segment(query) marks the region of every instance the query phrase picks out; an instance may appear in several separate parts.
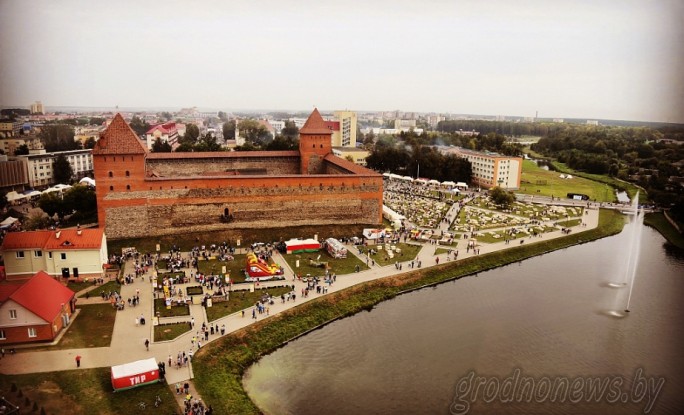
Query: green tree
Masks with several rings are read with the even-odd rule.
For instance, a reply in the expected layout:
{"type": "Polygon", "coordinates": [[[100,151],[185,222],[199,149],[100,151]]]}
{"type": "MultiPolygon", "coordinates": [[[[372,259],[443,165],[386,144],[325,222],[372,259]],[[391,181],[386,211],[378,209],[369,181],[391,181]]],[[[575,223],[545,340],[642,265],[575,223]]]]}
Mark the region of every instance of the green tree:
{"type": "Polygon", "coordinates": [[[150,128],[150,124],[145,121],[135,114],[130,121],[129,125],[138,136],[144,135],[150,128]]]}
{"type": "Polygon", "coordinates": [[[194,144],[198,139],[200,135],[199,127],[197,125],[193,124],[188,124],[186,127],[186,132],[185,130],[184,138],[185,140],[194,144]]]}
{"type": "Polygon", "coordinates": [[[280,133],[280,135],[284,137],[284,138],[288,138],[292,140],[298,140],[299,136],[299,130],[294,121],[286,121],[284,127],[280,133]]]}
{"type": "Polygon", "coordinates": [[[16,156],[21,155],[28,155],[29,153],[29,149],[27,144],[23,144],[16,148],[15,153],[16,156]]]}
{"type": "Polygon", "coordinates": [[[84,144],[84,148],[88,149],[92,149],[95,147],[96,141],[94,137],[88,137],[85,142],[84,144]]]}
{"type": "Polygon", "coordinates": [[[67,210],[61,196],[56,192],[42,194],[38,202],[38,206],[51,218],[57,215],[61,219],[67,214],[72,212],[67,210]]]}
{"type": "Polygon", "coordinates": [[[39,135],[39,137],[43,143],[47,152],[51,152],[73,150],[80,148],[80,144],[81,143],[74,141],[74,130],[71,126],[63,124],[51,124],[43,127],[39,135]]]}
{"type": "Polygon", "coordinates": [[[173,150],[172,149],[171,145],[167,142],[162,142],[160,138],[158,137],[157,137],[154,142],[152,146],[152,152],[158,153],[161,152],[170,152],[173,150]]]}
{"type": "Polygon", "coordinates": [[[200,139],[194,147],[194,151],[205,152],[212,152],[221,151],[221,146],[217,142],[215,137],[211,133],[207,133],[202,137],[200,139]]]}
{"type": "Polygon", "coordinates": [[[275,139],[269,142],[264,148],[264,150],[269,151],[276,151],[297,150],[300,142],[296,139],[289,138],[279,135],[275,139]]]}
{"type": "Polygon", "coordinates": [[[165,111],[158,114],[156,115],[164,121],[166,122],[170,121],[173,117],[173,115],[169,112],[165,111]]]}
{"type": "Polygon", "coordinates": [[[515,201],[515,197],[513,193],[505,190],[497,186],[497,187],[492,188],[489,192],[490,197],[494,203],[498,206],[502,208],[507,209],[511,207],[515,201]]]}
{"type": "Polygon", "coordinates": [[[53,173],[54,179],[57,183],[66,184],[70,183],[73,175],[73,171],[72,167],[64,154],[58,154],[53,163],[53,173]]]}
{"type": "Polygon", "coordinates": [[[218,118],[224,123],[228,121],[227,114],[224,112],[223,111],[219,111],[218,114],[218,118]]]}
{"type": "Polygon", "coordinates": [[[375,136],[372,129],[366,135],[363,140],[363,143],[366,148],[367,149],[371,149],[375,142],[376,137],[375,136]]]}
{"type": "Polygon", "coordinates": [[[222,129],[223,135],[224,140],[230,140],[235,139],[235,130],[236,122],[237,121],[233,120],[232,121],[228,121],[223,123],[222,129]]]}
{"type": "Polygon", "coordinates": [[[93,125],[101,125],[105,123],[105,118],[99,117],[91,117],[88,122],[88,124],[93,125]]]}
{"type": "Polygon", "coordinates": [[[39,211],[35,211],[24,221],[23,226],[26,230],[30,230],[47,229],[49,222],[48,217],[43,213],[39,211]]]}
{"type": "Polygon", "coordinates": [[[264,125],[263,125],[256,120],[250,119],[240,121],[238,127],[240,132],[240,136],[245,138],[245,140],[251,142],[257,146],[261,146],[270,142],[273,138],[264,125]]]}
{"type": "Polygon", "coordinates": [[[64,192],[63,199],[63,210],[66,212],[80,212],[84,215],[94,214],[97,210],[96,194],[94,190],[87,186],[83,185],[76,185],[64,192]]]}

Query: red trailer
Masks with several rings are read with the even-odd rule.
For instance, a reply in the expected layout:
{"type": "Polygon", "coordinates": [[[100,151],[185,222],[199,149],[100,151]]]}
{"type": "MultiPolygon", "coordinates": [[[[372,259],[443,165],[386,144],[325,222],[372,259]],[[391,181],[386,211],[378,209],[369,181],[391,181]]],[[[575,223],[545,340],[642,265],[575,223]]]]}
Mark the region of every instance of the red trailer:
{"type": "Polygon", "coordinates": [[[149,384],[158,382],[160,380],[159,375],[159,368],[157,362],[153,357],[148,359],[142,360],[111,367],[111,381],[115,392],[149,384]]]}

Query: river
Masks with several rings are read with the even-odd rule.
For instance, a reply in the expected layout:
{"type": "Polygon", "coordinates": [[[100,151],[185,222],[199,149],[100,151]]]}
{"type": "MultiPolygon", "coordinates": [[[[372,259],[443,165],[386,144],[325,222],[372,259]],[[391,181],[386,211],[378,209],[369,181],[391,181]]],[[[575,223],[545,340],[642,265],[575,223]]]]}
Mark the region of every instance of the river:
{"type": "Polygon", "coordinates": [[[625,282],[626,259],[621,253],[627,244],[628,232],[586,244],[579,245],[469,277],[409,293],[378,305],[373,310],[339,320],[292,342],[260,360],[247,371],[243,383],[251,398],[266,414],[329,414],[570,413],[680,413],[684,405],[684,336],[680,333],[684,318],[684,256],[667,245],[661,235],[650,228],[643,229],[640,258],[629,312],[624,318],[611,317],[609,311],[623,311],[629,288],[609,288],[607,282],[625,282]],[[588,377],[614,386],[613,395],[591,395],[588,377]],[[578,395],[563,394],[562,386],[574,381],[584,385],[578,395]],[[525,377],[528,390],[503,387],[525,377]],[[559,387],[545,394],[544,386],[559,387]],[[524,394],[533,389],[536,395],[524,394]],[[468,379],[472,370],[474,382],[468,379]]]}

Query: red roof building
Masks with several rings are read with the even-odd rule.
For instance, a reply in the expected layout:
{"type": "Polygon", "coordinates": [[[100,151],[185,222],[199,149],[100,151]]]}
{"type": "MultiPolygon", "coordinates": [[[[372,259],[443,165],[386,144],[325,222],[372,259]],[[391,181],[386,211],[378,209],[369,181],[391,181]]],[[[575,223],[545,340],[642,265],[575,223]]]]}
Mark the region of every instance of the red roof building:
{"type": "Polygon", "coordinates": [[[75,293],[43,271],[39,272],[22,284],[7,284],[0,287],[0,345],[44,341],[52,341],[64,327],[68,325],[75,308],[75,293]]]}
{"type": "Polygon", "coordinates": [[[177,146],[179,135],[177,127],[175,122],[169,122],[161,124],[153,126],[146,132],[146,136],[147,148],[151,149],[154,142],[158,139],[163,143],[169,143],[173,148],[177,146]]]}

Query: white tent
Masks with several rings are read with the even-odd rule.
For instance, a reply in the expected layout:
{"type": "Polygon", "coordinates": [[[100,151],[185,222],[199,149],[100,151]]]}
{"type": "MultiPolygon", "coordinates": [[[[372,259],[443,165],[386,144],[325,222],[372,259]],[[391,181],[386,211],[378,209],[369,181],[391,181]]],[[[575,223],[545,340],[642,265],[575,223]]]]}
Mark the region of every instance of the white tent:
{"type": "Polygon", "coordinates": [[[468,185],[466,183],[462,182],[457,182],[455,186],[460,189],[468,189],[468,185]]]}
{"type": "Polygon", "coordinates": [[[434,179],[432,179],[428,181],[428,184],[440,185],[441,183],[438,181],[434,179]]]}
{"type": "Polygon", "coordinates": [[[383,172],[383,177],[391,178],[390,177],[390,173],[386,172],[384,174],[383,172]]]}
{"type": "Polygon", "coordinates": [[[452,181],[446,181],[441,183],[443,186],[450,187],[455,187],[456,185],[456,183],[452,181]]]}
{"type": "Polygon", "coordinates": [[[409,176],[401,176],[397,178],[404,181],[413,181],[413,178],[409,176]]]}
{"type": "Polygon", "coordinates": [[[26,194],[26,196],[31,197],[29,198],[36,197],[37,197],[41,195],[42,193],[40,191],[34,190],[26,194]]]}
{"type": "Polygon", "coordinates": [[[428,180],[424,178],[418,178],[414,180],[414,182],[415,184],[424,185],[428,183],[428,180]]]}
{"type": "Polygon", "coordinates": [[[1,222],[0,223],[0,229],[4,229],[9,227],[14,223],[18,221],[19,220],[11,216],[10,216],[1,222]]]}
{"type": "Polygon", "coordinates": [[[43,193],[60,192],[68,189],[72,187],[73,186],[68,185],[58,184],[54,186],[47,189],[42,192],[43,193]]]}
{"type": "Polygon", "coordinates": [[[95,180],[92,179],[88,177],[84,177],[78,182],[80,183],[84,183],[86,184],[94,187],[95,185],[95,180]]]}
{"type": "Polygon", "coordinates": [[[10,202],[21,201],[22,199],[26,199],[30,196],[23,194],[18,193],[15,191],[11,191],[6,194],[7,201],[10,202]]]}

